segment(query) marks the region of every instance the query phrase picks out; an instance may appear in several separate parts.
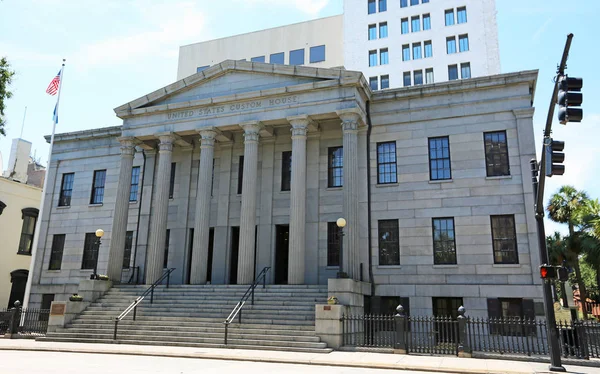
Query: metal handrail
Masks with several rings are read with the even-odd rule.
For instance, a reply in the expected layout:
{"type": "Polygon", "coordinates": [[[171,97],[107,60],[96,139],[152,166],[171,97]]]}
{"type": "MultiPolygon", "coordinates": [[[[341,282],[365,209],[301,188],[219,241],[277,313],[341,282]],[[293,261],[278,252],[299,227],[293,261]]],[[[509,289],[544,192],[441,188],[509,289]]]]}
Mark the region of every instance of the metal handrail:
{"type": "Polygon", "coordinates": [[[117,338],[118,323],[123,319],[133,310],[133,320],[136,320],[137,307],[144,299],[150,293],[150,303],[153,304],[154,293],[154,289],[159,285],[160,285],[165,278],[167,279],[166,288],[169,288],[170,280],[170,275],[177,268],[170,268],[143,293],[138,297],[117,317],[115,317],[115,325],[114,329],[113,340],[116,340],[117,338]]]}
{"type": "Polygon", "coordinates": [[[250,296],[251,298],[251,305],[254,305],[254,291],[256,287],[259,283],[262,277],[263,289],[266,288],[266,275],[270,268],[271,267],[266,267],[262,269],[262,270],[250,286],[237,304],[227,318],[223,323],[225,327],[224,344],[227,345],[228,341],[228,327],[239,314],[239,319],[238,323],[242,324],[242,314],[241,312],[247,301],[250,296]]]}

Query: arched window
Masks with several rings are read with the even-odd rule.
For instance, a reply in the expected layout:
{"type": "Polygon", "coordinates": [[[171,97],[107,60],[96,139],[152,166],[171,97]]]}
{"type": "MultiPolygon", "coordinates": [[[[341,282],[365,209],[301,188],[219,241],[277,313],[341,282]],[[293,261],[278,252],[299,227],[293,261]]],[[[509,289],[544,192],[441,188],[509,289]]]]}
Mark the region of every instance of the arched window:
{"type": "Polygon", "coordinates": [[[4,202],[0,201],[0,215],[1,215],[3,211],[6,206],[6,204],[4,202]]]}
{"type": "Polygon", "coordinates": [[[22,215],[23,223],[20,241],[18,250],[17,254],[31,255],[33,241],[37,219],[39,214],[39,210],[35,208],[26,208],[22,210],[22,215]]]}

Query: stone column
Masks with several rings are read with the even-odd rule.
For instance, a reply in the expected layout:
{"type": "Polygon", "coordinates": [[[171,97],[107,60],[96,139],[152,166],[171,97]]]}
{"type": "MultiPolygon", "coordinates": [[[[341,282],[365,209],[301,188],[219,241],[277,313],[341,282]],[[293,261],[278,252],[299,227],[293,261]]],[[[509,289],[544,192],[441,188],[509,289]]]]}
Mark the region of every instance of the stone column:
{"type": "Polygon", "coordinates": [[[150,239],[147,257],[146,276],[146,284],[152,284],[162,276],[163,272],[164,255],[167,225],[169,196],[169,189],[173,144],[175,137],[172,133],[166,133],[157,135],[160,141],[159,146],[159,158],[156,179],[156,192],[154,198],[154,204],[151,219],[151,224],[150,239]]]}
{"type": "Polygon", "coordinates": [[[196,205],[192,257],[191,259],[192,263],[190,279],[190,284],[205,284],[207,280],[208,247],[209,243],[210,219],[211,192],[215,137],[218,134],[212,130],[203,130],[199,132],[201,137],[201,150],[196,197],[196,205]]]}
{"type": "Polygon", "coordinates": [[[288,118],[292,128],[292,151],[290,208],[289,241],[288,284],[305,284],[305,238],[306,216],[306,155],[307,127],[310,121],[307,115],[288,118]]]}
{"type": "Polygon", "coordinates": [[[239,125],[244,129],[244,160],[242,190],[242,198],[240,222],[240,236],[239,247],[237,284],[252,284],[254,275],[254,258],[255,238],[257,186],[258,151],[260,123],[255,121],[239,125]]]}
{"type": "Polygon", "coordinates": [[[113,218],[109,254],[107,274],[110,280],[116,283],[120,283],[121,278],[124,253],[125,239],[127,227],[130,194],[131,190],[131,177],[136,143],[135,138],[129,137],[118,138],[121,144],[121,152],[120,171],[117,189],[117,193],[113,218]]]}
{"type": "Polygon", "coordinates": [[[360,114],[356,111],[352,109],[337,112],[342,121],[343,139],[343,215],[347,222],[343,244],[343,269],[351,279],[360,280],[359,235],[359,204],[358,177],[359,173],[358,162],[358,129],[360,114]]]}

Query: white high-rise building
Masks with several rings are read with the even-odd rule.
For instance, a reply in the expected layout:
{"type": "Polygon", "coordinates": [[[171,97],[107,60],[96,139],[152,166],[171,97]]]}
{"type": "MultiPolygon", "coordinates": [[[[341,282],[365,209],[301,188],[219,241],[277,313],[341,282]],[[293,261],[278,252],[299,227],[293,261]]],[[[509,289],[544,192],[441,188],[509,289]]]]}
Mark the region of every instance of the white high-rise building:
{"type": "Polygon", "coordinates": [[[343,67],[350,70],[363,72],[373,90],[392,88],[499,74],[500,66],[495,0],[344,0],[344,13],[340,15],[183,46],[180,50],[177,79],[182,79],[227,59],[332,68],[343,67]]]}

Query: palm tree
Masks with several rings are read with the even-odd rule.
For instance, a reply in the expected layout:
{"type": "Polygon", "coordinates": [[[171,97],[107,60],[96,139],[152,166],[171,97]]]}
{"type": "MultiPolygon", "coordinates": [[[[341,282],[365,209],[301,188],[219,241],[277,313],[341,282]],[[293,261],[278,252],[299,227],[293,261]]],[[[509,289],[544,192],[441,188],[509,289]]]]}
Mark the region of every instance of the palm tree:
{"type": "MultiPolygon", "coordinates": [[[[549,259],[549,263],[556,266],[571,265],[573,256],[567,249],[567,242],[565,238],[558,232],[554,232],[554,234],[546,238],[547,248],[549,259]]],[[[559,282],[559,285],[561,293],[561,296],[565,301],[566,291],[564,282],[559,282]]],[[[553,287],[554,293],[554,301],[559,299],[557,292],[556,287],[553,287]]]]}
{"type": "Polygon", "coordinates": [[[586,308],[587,294],[584,282],[582,280],[578,256],[582,251],[582,247],[583,231],[576,231],[583,223],[584,212],[589,203],[589,197],[585,191],[579,191],[571,186],[566,185],[561,187],[559,191],[551,196],[547,208],[550,219],[555,222],[567,224],[569,231],[569,237],[567,241],[567,250],[575,255],[573,266],[575,270],[582,306],[584,320],[588,318],[586,308]]]}
{"type": "Polygon", "coordinates": [[[600,287],[600,201],[597,199],[593,200],[589,200],[583,212],[582,223],[583,221],[583,229],[586,233],[583,249],[585,252],[585,261],[596,271],[596,287],[600,287]]]}

